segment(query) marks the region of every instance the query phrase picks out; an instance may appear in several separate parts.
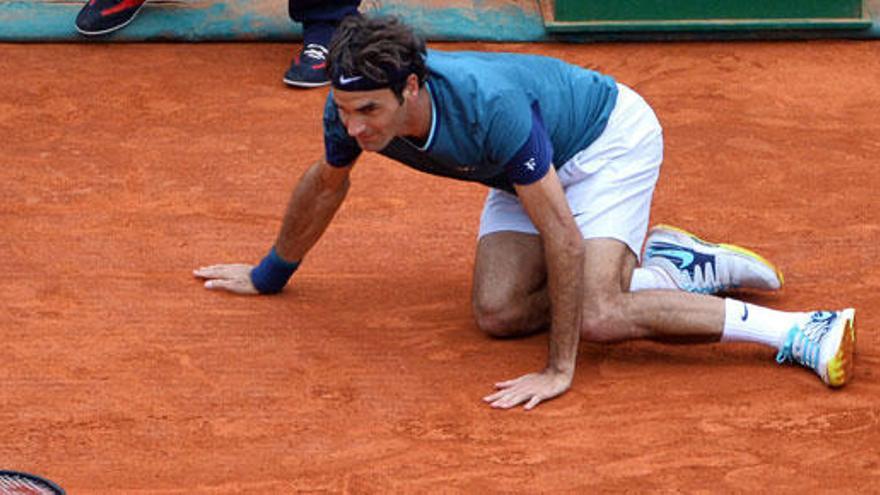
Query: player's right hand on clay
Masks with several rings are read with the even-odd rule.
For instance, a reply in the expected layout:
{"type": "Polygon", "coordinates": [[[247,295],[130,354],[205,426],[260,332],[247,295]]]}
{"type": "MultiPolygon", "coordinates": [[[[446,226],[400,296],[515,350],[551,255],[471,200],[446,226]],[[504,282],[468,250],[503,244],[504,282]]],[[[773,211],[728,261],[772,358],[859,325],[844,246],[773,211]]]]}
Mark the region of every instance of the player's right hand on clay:
{"type": "Polygon", "coordinates": [[[242,264],[218,264],[199,268],[193,271],[193,275],[198,278],[205,279],[204,286],[206,289],[217,290],[224,290],[238,294],[254,295],[259,293],[253,284],[250,275],[254,265],[242,264]]]}

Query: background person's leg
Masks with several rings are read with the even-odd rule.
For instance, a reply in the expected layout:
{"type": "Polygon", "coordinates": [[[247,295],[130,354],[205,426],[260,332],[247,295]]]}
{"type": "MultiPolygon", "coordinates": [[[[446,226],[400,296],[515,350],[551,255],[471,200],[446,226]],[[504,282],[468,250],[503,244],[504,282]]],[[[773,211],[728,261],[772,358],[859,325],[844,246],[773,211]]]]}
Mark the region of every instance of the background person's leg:
{"type": "Polygon", "coordinates": [[[283,79],[285,83],[291,86],[305,88],[323,86],[330,83],[325,68],[329,45],[336,28],[345,17],[357,14],[360,0],[336,0],[328,1],[306,0],[288,0],[288,8],[290,17],[295,21],[303,24],[303,48],[293,59],[290,66],[283,79]]]}
{"type": "Polygon", "coordinates": [[[291,19],[298,23],[321,22],[328,22],[337,24],[345,17],[357,13],[361,0],[288,0],[288,8],[291,19]]]}

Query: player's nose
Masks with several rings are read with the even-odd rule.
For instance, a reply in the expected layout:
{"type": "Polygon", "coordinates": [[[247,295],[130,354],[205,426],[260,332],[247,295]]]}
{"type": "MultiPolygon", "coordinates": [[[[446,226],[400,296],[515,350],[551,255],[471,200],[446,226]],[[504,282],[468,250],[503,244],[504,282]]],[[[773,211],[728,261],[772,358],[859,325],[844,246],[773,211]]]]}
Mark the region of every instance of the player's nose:
{"type": "Polygon", "coordinates": [[[365,131],[366,127],[365,123],[362,120],[354,118],[349,118],[347,125],[347,131],[349,135],[353,137],[357,137],[365,131]]]}

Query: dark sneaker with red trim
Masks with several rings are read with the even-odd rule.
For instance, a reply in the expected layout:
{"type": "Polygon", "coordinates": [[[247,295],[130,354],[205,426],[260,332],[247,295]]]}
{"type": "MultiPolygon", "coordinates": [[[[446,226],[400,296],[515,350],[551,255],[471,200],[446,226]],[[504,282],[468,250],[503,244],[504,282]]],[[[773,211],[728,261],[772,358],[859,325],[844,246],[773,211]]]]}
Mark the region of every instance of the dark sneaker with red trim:
{"type": "Polygon", "coordinates": [[[285,84],[296,87],[307,88],[324,86],[330,83],[326,70],[326,60],[329,52],[325,46],[319,44],[311,43],[304,46],[300,53],[293,60],[290,67],[285,74],[283,80],[285,84]]]}
{"type": "Polygon", "coordinates": [[[75,22],[76,28],[81,34],[91,36],[107,34],[122,28],[131,22],[144,4],[146,0],[89,0],[79,13],[75,22]]]}

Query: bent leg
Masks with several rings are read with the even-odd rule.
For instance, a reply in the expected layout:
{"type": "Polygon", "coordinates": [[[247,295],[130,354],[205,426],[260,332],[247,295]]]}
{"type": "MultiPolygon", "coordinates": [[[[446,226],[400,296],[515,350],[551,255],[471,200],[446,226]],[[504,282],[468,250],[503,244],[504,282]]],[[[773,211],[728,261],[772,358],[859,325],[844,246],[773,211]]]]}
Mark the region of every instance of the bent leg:
{"type": "Polygon", "coordinates": [[[586,340],[596,342],[612,342],[644,338],[669,342],[700,342],[717,341],[720,337],[724,321],[724,301],[718,298],[675,291],[655,290],[629,292],[628,288],[636,262],[635,254],[622,242],[612,239],[601,238],[585,240],[585,274],[582,337],[586,340]]]}
{"type": "MultiPolygon", "coordinates": [[[[582,338],[595,342],[612,342],[644,338],[669,342],[706,342],[719,340],[724,320],[724,300],[715,297],[663,290],[629,293],[629,285],[636,263],[635,254],[621,242],[613,239],[585,239],[585,273],[582,338]]],[[[474,313],[478,328],[495,337],[511,337],[527,335],[545,329],[549,323],[550,303],[546,285],[546,267],[540,238],[535,235],[507,231],[491,233],[480,239],[477,250],[472,297],[474,313]]]]}
{"type": "Polygon", "coordinates": [[[546,267],[543,248],[539,236],[520,232],[500,231],[480,237],[477,249],[473,280],[472,301],[475,318],[479,328],[489,334],[498,337],[512,337],[530,334],[545,328],[549,322],[549,300],[546,288],[546,267]]]}
{"type": "Polygon", "coordinates": [[[608,342],[639,338],[646,338],[673,343],[689,343],[719,341],[743,341],[764,344],[778,349],[777,362],[793,361],[811,369],[829,386],[838,387],[847,383],[853,376],[853,353],[855,338],[854,309],[800,313],[780,312],[735,300],[706,295],[674,291],[625,292],[620,290],[623,280],[629,280],[632,261],[624,261],[633,255],[620,242],[606,239],[586,240],[587,272],[585,276],[585,296],[582,335],[585,340],[608,342]]]}

